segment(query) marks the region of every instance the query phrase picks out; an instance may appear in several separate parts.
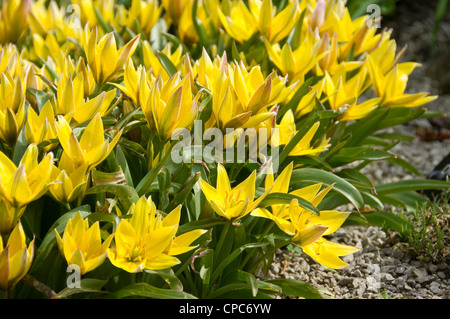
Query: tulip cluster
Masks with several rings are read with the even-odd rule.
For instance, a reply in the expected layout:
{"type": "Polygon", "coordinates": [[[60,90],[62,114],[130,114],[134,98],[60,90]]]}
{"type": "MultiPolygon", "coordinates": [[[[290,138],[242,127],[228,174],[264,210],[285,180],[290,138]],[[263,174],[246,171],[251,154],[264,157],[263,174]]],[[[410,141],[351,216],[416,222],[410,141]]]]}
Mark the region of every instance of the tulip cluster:
{"type": "MultiPolygon", "coordinates": [[[[275,249],[293,243],[323,266],[339,269],[348,265],[338,257],[354,253],[359,249],[334,243],[325,238],[342,226],[352,213],[335,208],[347,200],[358,210],[365,205],[381,205],[374,188],[356,170],[347,176],[334,173],[336,168],[357,160],[394,159],[388,151],[367,147],[373,140],[358,135],[359,127],[367,127],[364,134],[370,135],[394,122],[419,116],[418,107],[437,98],[426,93],[405,93],[409,74],[420,64],[403,61],[389,30],[378,31],[369,25],[368,16],[352,19],[343,0],[291,0],[287,1],[257,0],[137,0],[127,1],[104,0],[86,1],[3,0],[0,15],[0,289],[6,293],[18,290],[17,297],[28,294],[20,280],[29,273],[50,290],[63,290],[58,296],[70,295],[59,282],[66,276],[57,265],[77,265],[81,275],[110,280],[103,290],[120,296],[144,293],[154,296],[182,296],[213,297],[229,291],[226,279],[255,283],[263,292],[276,284],[262,285],[253,276],[261,266],[266,272],[275,249]],[[170,158],[180,130],[192,131],[199,121],[203,130],[214,129],[226,135],[233,130],[269,129],[265,139],[270,148],[260,163],[199,160],[195,155],[198,149],[205,150],[204,140],[182,154],[188,161],[176,166],[170,158]],[[136,272],[149,288],[132,290],[136,272]],[[277,160],[281,174],[272,164],[277,160]]],[[[219,152],[239,147],[235,139],[220,144],[219,152]]],[[[255,146],[244,142],[246,150],[255,146]]]]}

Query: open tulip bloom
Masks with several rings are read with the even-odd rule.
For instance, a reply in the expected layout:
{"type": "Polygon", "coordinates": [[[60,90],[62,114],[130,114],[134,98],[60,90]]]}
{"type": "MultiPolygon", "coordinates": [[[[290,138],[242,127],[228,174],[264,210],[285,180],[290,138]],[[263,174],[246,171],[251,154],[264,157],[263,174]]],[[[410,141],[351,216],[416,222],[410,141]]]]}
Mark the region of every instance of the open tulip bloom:
{"type": "Polygon", "coordinates": [[[196,246],[188,246],[206,231],[202,230],[196,230],[177,236],[176,235],[179,225],[181,206],[179,206],[163,218],[156,210],[155,205],[150,198],[147,199],[142,196],[136,204],[131,207],[127,215],[131,215],[130,219],[125,219],[120,222],[115,233],[115,246],[108,249],[108,256],[112,264],[131,273],[140,272],[144,270],[166,269],[171,267],[181,262],[174,256],[187,252],[196,246]]]}

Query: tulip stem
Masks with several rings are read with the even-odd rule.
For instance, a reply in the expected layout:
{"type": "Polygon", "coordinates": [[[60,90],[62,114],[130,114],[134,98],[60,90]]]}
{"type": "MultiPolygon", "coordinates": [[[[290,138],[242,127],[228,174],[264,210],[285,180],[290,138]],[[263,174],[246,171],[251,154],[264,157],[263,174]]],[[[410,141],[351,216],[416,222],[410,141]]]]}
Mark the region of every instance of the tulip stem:
{"type": "MultiPolygon", "coordinates": [[[[259,243],[263,240],[274,225],[274,223],[270,223],[266,228],[264,231],[264,232],[259,238],[257,241],[257,243],[259,243]]],[[[253,255],[255,254],[256,250],[257,249],[252,249],[251,252],[249,252],[243,261],[241,265],[242,265],[242,268],[240,269],[244,269],[245,266],[253,255]]]]}
{"type": "Polygon", "coordinates": [[[266,252],[262,257],[260,257],[258,261],[251,265],[248,271],[249,273],[253,273],[260,264],[264,257],[267,255],[275,254],[276,250],[285,246],[292,242],[292,240],[290,239],[288,240],[282,240],[271,249],[266,252]]]}
{"type": "Polygon", "coordinates": [[[21,280],[21,281],[30,286],[41,293],[46,297],[50,299],[50,298],[54,298],[57,294],[49,287],[44,284],[33,277],[31,275],[27,274],[21,280]]]}
{"type": "Polygon", "coordinates": [[[231,224],[232,223],[231,220],[226,223],[225,223],[220,236],[219,240],[217,244],[215,253],[215,257],[219,257],[222,249],[223,243],[226,237],[231,224]]]}

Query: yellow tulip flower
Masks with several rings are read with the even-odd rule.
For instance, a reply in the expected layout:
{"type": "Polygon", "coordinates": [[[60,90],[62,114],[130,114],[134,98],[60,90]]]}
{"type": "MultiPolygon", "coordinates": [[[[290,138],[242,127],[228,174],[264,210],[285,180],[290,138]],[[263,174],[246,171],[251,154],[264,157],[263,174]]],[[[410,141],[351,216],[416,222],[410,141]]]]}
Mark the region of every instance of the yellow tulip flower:
{"type": "MultiPolygon", "coordinates": [[[[166,141],[170,138],[173,131],[178,128],[187,128],[191,126],[196,118],[198,112],[197,101],[193,99],[190,80],[190,76],[186,76],[181,79],[180,72],[176,72],[165,84],[160,76],[154,84],[144,83],[144,85],[148,85],[150,91],[147,99],[141,98],[141,106],[147,120],[150,129],[155,128],[161,140],[166,141]]],[[[140,96],[143,97],[145,91],[140,89],[140,96]]]]}
{"type": "Polygon", "coordinates": [[[249,0],[249,6],[251,11],[255,18],[258,22],[258,26],[261,33],[270,43],[277,43],[288,36],[295,26],[300,16],[300,8],[297,0],[290,0],[288,5],[275,16],[276,9],[271,0],[249,0]]]}
{"type": "Polygon", "coordinates": [[[303,40],[296,49],[292,50],[292,49],[289,43],[285,43],[281,49],[278,43],[273,45],[266,40],[265,39],[266,48],[271,59],[278,68],[286,76],[287,74],[290,83],[294,83],[298,81],[302,83],[306,74],[315,67],[318,62],[327,54],[327,51],[319,52],[321,42],[317,32],[315,33],[309,30],[303,40]]]}
{"type": "Polygon", "coordinates": [[[25,96],[26,82],[25,84],[26,79],[24,79],[19,76],[13,78],[8,71],[1,74],[0,85],[0,109],[4,110],[9,107],[12,111],[17,112],[23,102],[25,96]]]}
{"type": "Polygon", "coordinates": [[[397,45],[395,40],[390,39],[384,41],[373,50],[369,54],[374,63],[377,65],[383,75],[386,75],[396,64],[400,65],[402,70],[408,74],[409,74],[416,68],[421,66],[421,63],[411,62],[407,62],[399,63],[401,59],[405,53],[407,49],[406,44],[397,54],[397,45]]]}
{"type": "Polygon", "coordinates": [[[405,92],[409,75],[416,66],[409,64],[400,64],[396,63],[386,74],[383,74],[382,69],[374,63],[373,58],[368,54],[368,63],[370,75],[376,95],[381,98],[380,105],[384,107],[417,107],[435,100],[438,96],[429,96],[429,92],[423,92],[411,94],[406,94],[405,92]]]}
{"type": "MultiPolygon", "coordinates": [[[[219,74],[219,78],[214,81],[212,100],[212,115],[211,120],[216,122],[214,123],[207,123],[209,128],[211,126],[217,127],[224,132],[225,132],[227,128],[246,128],[255,127],[259,124],[272,117],[276,114],[273,110],[275,106],[269,109],[265,108],[260,109],[259,112],[254,112],[250,110],[246,110],[236,95],[235,90],[231,82],[232,80],[225,70],[219,74]]],[[[266,84],[262,84],[262,89],[264,92],[266,84]]],[[[258,100],[259,93],[255,95],[255,100],[258,100]]],[[[257,109],[257,103],[254,103],[254,104],[257,109]]],[[[245,94],[249,94],[246,91],[245,94]]],[[[269,87],[270,84],[266,86],[269,87]]]]}
{"type": "Polygon", "coordinates": [[[113,23],[121,27],[125,27],[131,30],[135,33],[138,33],[138,29],[136,23],[140,26],[139,27],[145,35],[149,36],[151,30],[158,20],[161,14],[163,7],[155,0],[132,0],[129,9],[125,8],[123,5],[119,5],[115,19],[114,18],[113,23]]]}
{"type": "Polygon", "coordinates": [[[86,165],[74,168],[70,161],[65,161],[63,158],[58,167],[54,166],[53,167],[51,178],[54,182],[49,188],[50,194],[59,202],[63,204],[71,203],[79,198],[83,198],[89,183],[89,173],[86,165]],[[69,167],[65,167],[66,164],[69,167]]]}
{"type": "Polygon", "coordinates": [[[220,20],[226,32],[230,37],[239,42],[242,43],[250,39],[250,37],[258,31],[258,23],[254,16],[250,11],[242,0],[226,0],[227,5],[222,5],[222,9],[217,3],[218,10],[217,11],[220,20]],[[224,6],[229,10],[222,10],[224,6]]]}
{"type": "Polygon", "coordinates": [[[292,84],[288,87],[286,87],[287,78],[277,76],[276,72],[272,72],[265,80],[259,66],[252,67],[248,72],[241,60],[239,64],[236,62],[231,64],[228,70],[234,90],[245,111],[250,111],[256,114],[258,112],[276,104],[284,102],[296,87],[297,83],[292,84]]]}
{"type": "Polygon", "coordinates": [[[115,106],[111,104],[116,94],[116,90],[103,91],[92,99],[84,98],[86,89],[85,84],[85,77],[83,72],[79,72],[72,81],[72,77],[68,77],[64,74],[61,75],[58,81],[58,85],[56,99],[54,102],[55,113],[63,115],[68,119],[73,119],[78,124],[80,124],[90,120],[98,113],[102,116],[107,115],[111,110],[115,106]]]}
{"type": "MultiPolygon", "coordinates": [[[[330,145],[328,143],[330,139],[323,137],[312,145],[311,143],[320,125],[320,122],[316,122],[295,146],[289,154],[289,156],[298,156],[307,155],[316,156],[321,153],[327,150],[330,145]]],[[[293,138],[297,132],[295,124],[295,119],[292,110],[288,110],[283,117],[279,124],[275,125],[278,130],[278,145],[287,145],[293,138]]],[[[275,139],[275,144],[277,143],[275,139]]]]}
{"type": "Polygon", "coordinates": [[[328,32],[324,32],[326,33],[320,38],[320,44],[317,53],[318,54],[326,53],[325,54],[322,59],[320,59],[316,66],[313,70],[317,75],[325,75],[325,72],[328,72],[329,74],[333,74],[338,71],[339,68],[344,67],[347,72],[349,72],[361,67],[364,62],[362,61],[339,61],[339,54],[338,39],[336,31],[330,39],[328,32]]]}
{"type": "Polygon", "coordinates": [[[178,229],[181,211],[181,205],[180,205],[164,217],[156,210],[156,206],[150,198],[141,197],[137,203],[133,203],[126,215],[131,215],[131,218],[121,220],[115,232],[115,245],[107,250],[108,257],[113,265],[126,271],[132,273],[140,272],[146,269],[166,269],[174,266],[180,263],[179,259],[174,256],[187,252],[195,248],[197,246],[190,246],[196,239],[206,232],[205,230],[194,230],[176,237],[178,229]]]}
{"type": "MultiPolygon", "coordinates": [[[[110,143],[108,139],[104,140],[104,129],[102,120],[100,115],[98,112],[87,126],[82,135],[80,141],[78,141],[70,126],[62,115],[57,116],[57,121],[55,124],[58,138],[64,150],[61,161],[65,160],[70,161],[73,165],[72,171],[83,165],[87,165],[89,171],[93,168],[101,163],[110,153],[114,148],[118,141],[122,133],[122,130],[116,134],[110,143]]],[[[70,167],[70,164],[66,163],[65,162],[64,167],[70,167]]]]}
{"type": "Polygon", "coordinates": [[[349,79],[346,79],[347,75],[345,67],[341,66],[332,77],[326,72],[325,76],[326,80],[324,90],[328,97],[329,104],[333,110],[345,109],[345,112],[338,118],[342,121],[356,120],[366,116],[378,106],[381,100],[380,98],[375,98],[369,99],[362,103],[358,104],[358,97],[363,94],[367,73],[367,68],[363,68],[355,75],[349,79]]]}
{"type": "Polygon", "coordinates": [[[24,125],[26,116],[25,111],[25,91],[26,83],[23,83],[19,76],[12,78],[8,72],[3,72],[0,77],[0,139],[7,143],[12,144],[16,141],[18,136],[24,125]]]}
{"type": "MultiPolygon", "coordinates": [[[[94,93],[96,84],[95,83],[95,79],[93,75],[92,71],[88,65],[86,65],[84,58],[80,57],[76,66],[76,68],[74,73],[77,74],[82,73],[83,75],[84,89],[84,96],[87,97],[93,94],[94,93]]],[[[73,77],[73,72],[72,75],[73,77]]]]}
{"type": "Polygon", "coordinates": [[[120,89],[124,93],[133,100],[136,105],[140,105],[141,98],[144,101],[146,101],[148,97],[150,90],[148,86],[147,82],[153,83],[152,79],[149,75],[150,72],[147,72],[144,66],[140,65],[136,68],[135,68],[131,59],[129,59],[126,64],[124,71],[124,77],[123,84],[110,83],[120,89]]]}
{"type": "Polygon", "coordinates": [[[318,82],[310,88],[309,92],[308,92],[301,98],[295,111],[295,118],[299,118],[304,115],[309,113],[315,109],[316,105],[316,99],[321,99],[325,82],[325,78],[324,78],[318,82]]]}
{"type": "Polygon", "coordinates": [[[236,220],[241,218],[248,214],[258,206],[262,200],[266,197],[269,192],[269,189],[262,195],[255,200],[255,187],[256,171],[253,171],[249,177],[234,188],[232,188],[225,168],[218,162],[217,169],[217,176],[216,189],[201,178],[199,181],[201,188],[207,200],[218,215],[230,220],[236,220]]]}
{"type": "Polygon", "coordinates": [[[4,199],[0,199],[0,235],[8,235],[15,226],[24,212],[27,206],[25,206],[18,208],[11,205],[8,201],[4,199]]]}
{"type": "Polygon", "coordinates": [[[119,71],[123,68],[126,62],[134,52],[137,46],[140,35],[140,33],[118,50],[113,32],[108,33],[106,34],[98,40],[97,37],[97,28],[95,27],[92,32],[88,27],[86,27],[83,34],[84,47],[86,55],[87,61],[92,71],[97,84],[100,85],[105,83],[113,79],[119,75],[119,71]]]}
{"type": "Polygon", "coordinates": [[[28,17],[31,4],[31,0],[12,0],[8,1],[3,1],[2,4],[0,14],[0,43],[6,43],[10,42],[15,43],[20,39],[25,32],[28,26],[28,17]]]}
{"type": "MultiPolygon", "coordinates": [[[[212,60],[205,49],[203,47],[202,52],[202,56],[194,62],[193,66],[185,66],[186,68],[190,68],[192,71],[192,75],[196,78],[198,83],[202,86],[207,89],[214,94],[214,90],[217,84],[221,77],[221,74],[227,70],[229,66],[227,62],[227,58],[225,50],[221,58],[217,56],[212,60]]],[[[189,63],[191,61],[187,60],[189,63]]]]}
{"type": "Polygon", "coordinates": [[[50,178],[53,161],[53,153],[48,153],[38,164],[38,149],[36,144],[30,144],[24,154],[20,162],[18,167],[2,152],[0,152],[0,194],[12,205],[18,208],[22,207],[33,201],[38,199],[47,192],[51,182],[50,178]]]}
{"type": "MultiPolygon", "coordinates": [[[[252,212],[253,216],[263,217],[273,220],[282,231],[291,236],[294,243],[301,247],[304,252],[319,263],[327,267],[339,269],[348,265],[338,257],[358,252],[361,249],[354,247],[330,242],[322,237],[334,233],[344,222],[350,213],[327,210],[322,211],[317,215],[300,207],[297,200],[293,199],[289,205],[279,205],[271,212],[264,208],[258,208],[252,212]]],[[[332,185],[318,192],[323,184],[319,183],[302,188],[291,193],[311,202],[316,207],[320,202],[331,189],[332,185]]]]}
{"type": "Polygon", "coordinates": [[[80,11],[75,13],[80,15],[80,21],[82,26],[88,26],[89,28],[93,28],[100,24],[100,22],[95,11],[96,8],[104,20],[107,24],[114,22],[114,16],[116,1],[112,0],[71,0],[72,4],[80,11]]]}
{"type": "Polygon", "coordinates": [[[56,38],[61,42],[65,41],[69,37],[80,40],[82,31],[81,26],[77,24],[75,19],[71,16],[67,17],[70,7],[60,6],[53,0],[49,2],[45,0],[36,0],[38,1],[33,1],[30,12],[29,19],[29,23],[33,34],[38,34],[43,37],[51,31],[55,32],[56,38]],[[45,4],[48,3],[48,6],[45,4]]]}
{"type": "MultiPolygon", "coordinates": [[[[25,138],[29,144],[34,143],[38,144],[44,142],[50,142],[50,140],[57,139],[56,128],[55,129],[54,119],[55,117],[52,105],[50,101],[47,101],[42,108],[38,116],[32,107],[28,109],[28,116],[27,121],[25,125],[25,138]]],[[[54,142],[45,146],[44,149],[47,152],[56,147],[58,143],[54,142]]]]}
{"type": "Polygon", "coordinates": [[[34,255],[34,237],[27,248],[26,241],[26,237],[21,223],[19,222],[11,233],[6,244],[3,243],[2,236],[0,236],[0,289],[5,292],[12,290],[15,286],[28,272],[31,267],[34,255]]]}
{"type": "MultiPolygon", "coordinates": [[[[159,76],[166,82],[170,77],[169,73],[166,70],[158,58],[152,50],[149,42],[145,40],[141,42],[142,44],[143,64],[148,71],[156,78],[159,76]]],[[[179,70],[183,61],[182,57],[183,55],[183,50],[182,46],[178,46],[176,50],[172,53],[172,45],[169,41],[161,51],[173,64],[179,70]]]]}
{"type": "Polygon", "coordinates": [[[106,257],[106,252],[112,240],[113,236],[111,233],[102,243],[101,238],[101,234],[98,221],[91,225],[90,227],[87,219],[83,219],[79,211],[74,218],[68,220],[62,238],[55,228],[55,233],[59,250],[69,265],[78,265],[80,269],[80,275],[82,275],[93,270],[102,264],[106,257]]]}
{"type": "Polygon", "coordinates": [[[12,44],[13,43],[9,43],[5,45],[0,45],[0,73],[7,72],[13,77],[20,74],[20,71],[18,72],[19,65],[21,60],[16,45],[12,44]]]}
{"type": "MultiPolygon", "coordinates": [[[[182,0],[162,0],[162,4],[167,14],[169,19],[172,23],[177,24],[181,17],[183,10],[182,0]]],[[[192,0],[188,0],[185,2],[192,2],[192,0]]]]}
{"type": "MultiPolygon", "coordinates": [[[[185,0],[183,3],[181,14],[178,21],[176,21],[177,28],[177,32],[180,39],[185,45],[191,46],[195,43],[197,43],[199,39],[196,31],[194,25],[192,16],[193,14],[193,9],[194,1],[191,0],[187,1],[185,0]]],[[[197,1],[197,10],[196,19],[202,20],[204,21],[206,15],[202,5],[202,1],[197,1]]]]}
{"type": "Polygon", "coordinates": [[[25,118],[24,103],[21,103],[17,113],[14,113],[9,107],[4,110],[0,110],[0,139],[6,143],[13,145],[16,141],[23,127],[24,121],[25,123],[25,118]]]}
{"type": "Polygon", "coordinates": [[[71,41],[65,41],[61,46],[56,37],[51,33],[44,36],[34,33],[36,34],[32,34],[32,44],[29,53],[29,58],[33,60],[47,60],[51,59],[59,65],[63,65],[69,53],[75,46],[71,41]]]}

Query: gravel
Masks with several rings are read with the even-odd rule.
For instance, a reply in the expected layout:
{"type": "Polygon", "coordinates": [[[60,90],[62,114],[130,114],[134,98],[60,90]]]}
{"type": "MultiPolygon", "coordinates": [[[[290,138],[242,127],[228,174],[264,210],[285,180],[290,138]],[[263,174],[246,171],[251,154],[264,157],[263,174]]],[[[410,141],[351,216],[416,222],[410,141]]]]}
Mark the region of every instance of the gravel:
{"type": "MultiPolygon", "coordinates": [[[[342,258],[349,264],[346,268],[336,271],[325,268],[306,255],[290,251],[285,248],[277,250],[272,266],[267,275],[260,274],[264,278],[287,278],[301,280],[327,293],[333,299],[450,299],[450,255],[438,262],[429,262],[418,260],[415,254],[403,245],[399,244],[396,235],[376,227],[344,226],[326,239],[333,241],[362,248],[360,252],[342,258]]],[[[408,43],[408,48],[403,60],[420,62],[424,65],[412,73],[408,83],[408,91],[412,93],[426,91],[440,96],[437,100],[425,106],[429,109],[445,113],[450,118],[450,82],[443,78],[450,73],[448,59],[450,51],[450,17],[446,17],[441,23],[436,50],[436,56],[432,64],[427,57],[429,50],[430,38],[437,1],[403,1],[397,1],[397,13],[395,17],[384,21],[385,25],[394,29],[393,35],[396,39],[399,48],[408,43]]],[[[376,184],[426,177],[433,169],[450,151],[450,138],[430,139],[423,132],[440,132],[448,135],[450,127],[436,127],[426,119],[418,119],[407,124],[389,129],[388,132],[400,133],[414,137],[413,141],[404,141],[392,148],[391,152],[401,157],[418,169],[422,176],[417,176],[402,167],[384,161],[374,162],[367,166],[361,171],[376,184]]],[[[283,298],[297,298],[292,296],[283,296],[283,298]]]]}
{"type": "MultiPolygon", "coordinates": [[[[382,230],[376,227],[370,227],[348,226],[339,230],[329,237],[331,241],[363,248],[360,252],[342,258],[349,264],[346,268],[339,270],[331,270],[322,266],[306,255],[290,251],[286,249],[279,249],[276,254],[276,260],[265,278],[283,278],[301,280],[320,290],[333,299],[450,299],[450,274],[449,261],[442,261],[438,263],[419,261],[412,252],[398,248],[392,244],[392,238],[382,230]]],[[[283,296],[283,298],[297,298],[292,296],[283,296]]]]}

